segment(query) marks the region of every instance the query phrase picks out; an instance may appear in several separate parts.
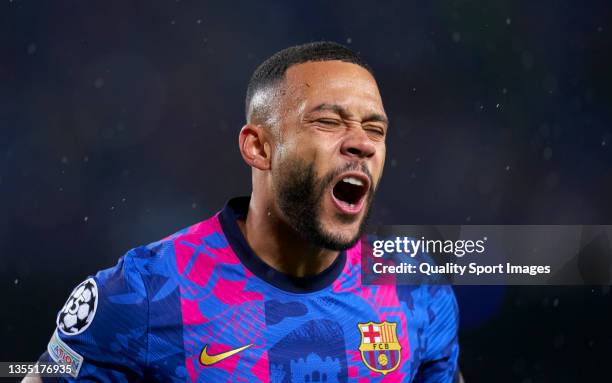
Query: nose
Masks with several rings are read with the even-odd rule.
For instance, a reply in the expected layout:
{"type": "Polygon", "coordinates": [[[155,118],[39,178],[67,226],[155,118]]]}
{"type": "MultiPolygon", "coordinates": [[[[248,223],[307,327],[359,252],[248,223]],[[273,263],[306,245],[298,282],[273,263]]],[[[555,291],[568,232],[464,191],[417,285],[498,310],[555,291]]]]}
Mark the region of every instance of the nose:
{"type": "Polygon", "coordinates": [[[376,151],[376,147],[364,129],[360,127],[354,127],[347,130],[347,135],[341,146],[341,153],[346,156],[359,159],[372,157],[376,151]]]}

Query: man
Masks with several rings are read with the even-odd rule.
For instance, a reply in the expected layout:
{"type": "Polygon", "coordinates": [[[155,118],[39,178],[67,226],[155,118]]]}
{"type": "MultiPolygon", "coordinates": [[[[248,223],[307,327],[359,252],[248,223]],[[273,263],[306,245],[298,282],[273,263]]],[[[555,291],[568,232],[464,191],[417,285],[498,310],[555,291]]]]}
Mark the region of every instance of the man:
{"type": "Polygon", "coordinates": [[[100,381],[309,382],[451,382],[456,375],[457,354],[457,307],[450,287],[430,286],[361,286],[360,235],[383,170],[388,122],[372,70],[358,55],[338,43],[320,42],[291,47],[275,54],[258,67],[250,81],[246,98],[246,124],[238,134],[241,156],[252,169],[252,196],[233,199],[215,216],[157,242],[131,250],[113,268],[104,270],[77,286],[58,315],[57,328],[41,360],[70,366],[68,378],[100,381]]]}

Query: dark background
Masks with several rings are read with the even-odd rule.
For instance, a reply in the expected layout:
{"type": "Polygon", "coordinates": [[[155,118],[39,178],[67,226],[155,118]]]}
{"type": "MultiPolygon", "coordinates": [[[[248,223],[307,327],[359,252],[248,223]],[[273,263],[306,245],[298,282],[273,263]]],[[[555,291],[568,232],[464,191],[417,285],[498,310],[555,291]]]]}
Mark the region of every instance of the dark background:
{"type": "MultiPolygon", "coordinates": [[[[237,134],[244,121],[243,100],[249,75],[264,58],[289,45],[323,39],[341,42],[360,52],[375,70],[391,122],[387,162],[372,221],[387,224],[612,224],[612,5],[605,1],[437,1],[384,3],[251,1],[228,5],[203,1],[107,2],[0,1],[0,278],[2,289],[0,316],[1,361],[35,360],[44,349],[54,327],[55,314],[76,284],[97,270],[111,266],[128,248],[148,243],[212,215],[229,197],[250,192],[250,171],[238,155],[237,134]]],[[[461,307],[461,367],[468,382],[572,382],[612,380],[612,298],[609,287],[474,287],[456,288],[461,307]]]]}

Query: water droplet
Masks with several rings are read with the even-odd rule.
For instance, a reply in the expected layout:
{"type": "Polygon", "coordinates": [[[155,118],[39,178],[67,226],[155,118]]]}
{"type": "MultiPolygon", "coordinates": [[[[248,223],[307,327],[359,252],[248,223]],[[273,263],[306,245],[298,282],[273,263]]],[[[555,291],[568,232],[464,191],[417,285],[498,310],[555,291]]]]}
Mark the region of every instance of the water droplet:
{"type": "Polygon", "coordinates": [[[104,79],[102,78],[96,78],[94,82],[94,87],[97,89],[99,89],[103,87],[104,85],[104,79]]]}

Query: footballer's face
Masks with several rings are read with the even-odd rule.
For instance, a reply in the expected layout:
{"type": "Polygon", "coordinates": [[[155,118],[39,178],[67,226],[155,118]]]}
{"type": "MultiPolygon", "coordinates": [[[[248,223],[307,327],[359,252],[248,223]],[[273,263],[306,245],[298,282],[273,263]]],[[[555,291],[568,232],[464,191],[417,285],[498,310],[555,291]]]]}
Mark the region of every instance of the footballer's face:
{"type": "Polygon", "coordinates": [[[273,193],[282,217],[309,241],[318,246],[335,250],[342,250],[351,247],[358,240],[370,208],[371,202],[383,171],[386,150],[385,141],[388,125],[379,91],[374,78],[367,70],[355,64],[338,61],[305,62],[292,66],[287,70],[277,118],[279,129],[272,156],[273,193]]]}

